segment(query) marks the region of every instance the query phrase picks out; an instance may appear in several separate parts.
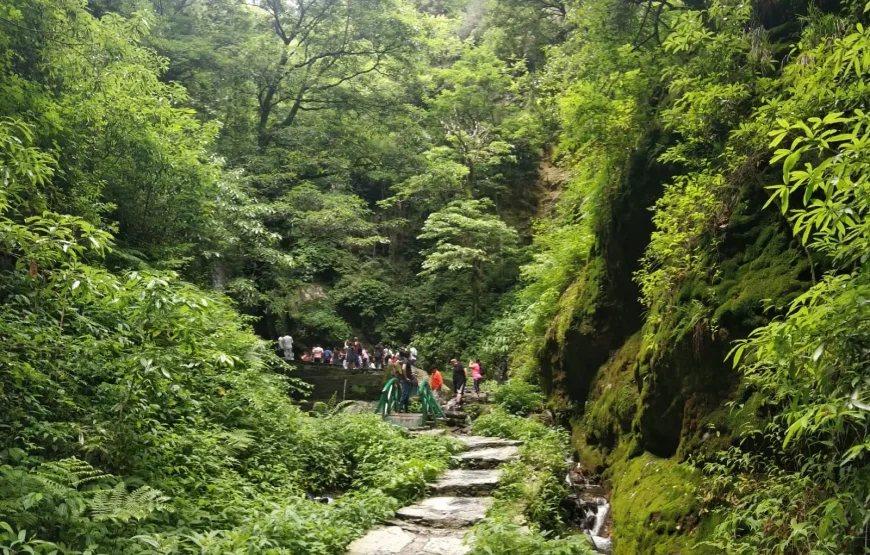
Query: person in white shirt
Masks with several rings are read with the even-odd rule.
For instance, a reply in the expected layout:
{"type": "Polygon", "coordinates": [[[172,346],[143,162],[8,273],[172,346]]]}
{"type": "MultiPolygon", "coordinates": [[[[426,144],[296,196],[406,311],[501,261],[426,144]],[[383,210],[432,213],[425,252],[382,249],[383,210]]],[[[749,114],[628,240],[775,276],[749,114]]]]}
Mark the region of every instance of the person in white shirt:
{"type": "Polygon", "coordinates": [[[314,364],[318,364],[322,362],[322,360],[324,349],[320,345],[316,345],[312,350],[312,356],[314,364]]]}
{"type": "Polygon", "coordinates": [[[285,360],[290,361],[294,360],[293,347],[293,338],[289,334],[285,334],[285,335],[278,338],[278,346],[283,352],[285,360]]]}
{"type": "Polygon", "coordinates": [[[418,355],[417,350],[415,347],[411,346],[409,350],[410,352],[410,361],[412,365],[412,366],[416,366],[417,356],[418,355]]]}

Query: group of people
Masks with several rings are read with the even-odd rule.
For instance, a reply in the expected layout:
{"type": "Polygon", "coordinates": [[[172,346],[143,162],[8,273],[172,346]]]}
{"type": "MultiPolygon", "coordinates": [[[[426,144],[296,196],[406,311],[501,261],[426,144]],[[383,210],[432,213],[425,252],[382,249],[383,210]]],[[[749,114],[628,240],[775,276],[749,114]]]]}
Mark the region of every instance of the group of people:
{"type": "MultiPolygon", "coordinates": [[[[395,367],[395,374],[402,386],[399,408],[399,412],[408,412],[410,399],[419,386],[418,380],[414,372],[415,354],[401,346],[394,361],[395,367]]],[[[456,358],[449,360],[453,370],[453,388],[455,397],[454,406],[461,407],[467,381],[466,369],[456,358]]],[[[480,384],[483,379],[483,367],[479,359],[474,359],[469,362],[474,389],[478,399],[480,396],[480,384]]],[[[430,389],[437,394],[442,388],[444,384],[441,372],[437,368],[433,368],[428,372],[430,389]]]]}
{"type": "MultiPolygon", "coordinates": [[[[402,346],[395,350],[380,342],[372,349],[371,355],[357,337],[345,340],[343,348],[325,348],[318,344],[309,352],[305,351],[301,358],[302,362],[340,366],[346,369],[382,369],[391,364],[395,366],[395,373],[402,386],[402,394],[400,400],[400,411],[407,412],[410,399],[419,385],[417,378],[413,371],[416,366],[418,355],[417,348],[402,346]]],[[[480,385],[483,380],[484,368],[479,358],[470,360],[466,368],[458,359],[454,358],[449,361],[452,368],[454,406],[461,406],[468,379],[468,370],[470,372],[475,394],[480,398],[480,385]]],[[[285,360],[294,361],[292,337],[286,334],[278,338],[278,346],[283,351],[285,360]]],[[[436,367],[429,372],[429,383],[433,392],[440,392],[444,384],[442,374],[436,367]]],[[[499,362],[498,382],[503,382],[507,375],[507,357],[502,356],[499,362]]]]}
{"type": "MultiPolygon", "coordinates": [[[[453,358],[450,363],[453,368],[453,386],[455,398],[455,406],[462,406],[462,399],[465,392],[468,376],[466,368],[457,359],[453,358]]],[[[471,376],[473,383],[474,392],[479,399],[480,395],[480,385],[483,379],[483,366],[480,359],[471,359],[468,364],[468,368],[471,372],[471,376]]]]}
{"type": "MultiPolygon", "coordinates": [[[[400,412],[407,412],[409,399],[418,386],[417,380],[413,373],[411,364],[406,364],[406,359],[402,356],[404,351],[400,350],[397,375],[402,383],[402,396],[400,402],[400,412]]],[[[457,359],[453,358],[449,361],[453,369],[453,393],[455,398],[452,402],[453,407],[462,407],[462,400],[465,393],[468,376],[466,368],[457,359]]],[[[480,385],[483,380],[483,366],[479,359],[472,359],[468,364],[473,382],[474,391],[478,398],[480,397],[480,385]]],[[[437,394],[444,386],[443,375],[436,367],[428,371],[430,389],[437,394]]]]}
{"type": "MultiPolygon", "coordinates": [[[[383,369],[386,365],[396,363],[402,351],[407,349],[403,346],[395,350],[380,342],[370,351],[363,346],[357,337],[344,341],[343,348],[317,345],[310,352],[304,351],[300,360],[305,363],[334,365],[341,366],[345,369],[383,369]]],[[[293,349],[293,339],[288,333],[278,338],[278,346],[283,352],[285,360],[290,361],[295,360],[293,349]]],[[[417,359],[417,349],[411,345],[406,351],[408,360],[415,366],[417,359]]]]}

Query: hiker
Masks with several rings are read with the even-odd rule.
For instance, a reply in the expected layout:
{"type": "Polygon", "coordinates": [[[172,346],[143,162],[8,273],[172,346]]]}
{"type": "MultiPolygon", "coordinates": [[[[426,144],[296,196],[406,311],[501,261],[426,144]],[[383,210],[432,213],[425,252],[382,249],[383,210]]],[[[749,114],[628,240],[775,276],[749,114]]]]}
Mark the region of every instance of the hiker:
{"type": "Polygon", "coordinates": [[[478,399],[480,398],[480,383],[483,377],[482,370],[479,359],[472,359],[469,365],[472,375],[473,380],[474,390],[478,399]]]}
{"type": "Polygon", "coordinates": [[[417,379],[413,372],[412,366],[409,359],[407,351],[400,351],[399,358],[399,363],[402,386],[402,390],[399,407],[399,412],[408,412],[410,398],[417,385],[417,379]]]}
{"type": "Polygon", "coordinates": [[[323,351],[323,363],[328,365],[331,364],[331,361],[333,354],[332,350],[327,346],[323,351]]]}
{"type": "Polygon", "coordinates": [[[462,403],[462,395],[463,395],[467,377],[466,374],[465,369],[457,359],[453,358],[450,363],[453,367],[453,386],[456,397],[455,402],[455,406],[459,407],[462,403]]]}
{"type": "Polygon", "coordinates": [[[309,361],[310,363],[310,357],[307,351],[305,351],[302,356],[301,358],[302,362],[308,363],[309,361]]]}
{"type": "Polygon", "coordinates": [[[279,349],[283,350],[284,359],[287,361],[294,361],[294,356],[292,348],[293,346],[293,339],[290,335],[285,333],[285,335],[278,338],[278,343],[279,349]]]}
{"type": "Polygon", "coordinates": [[[499,367],[498,380],[497,380],[499,384],[503,384],[507,379],[507,371],[508,357],[505,355],[501,355],[499,361],[499,367]]]}
{"type": "Polygon", "coordinates": [[[344,342],[344,370],[350,370],[356,368],[356,356],[353,349],[353,342],[352,344],[349,339],[344,342]]]}
{"type": "Polygon", "coordinates": [[[362,345],[359,341],[358,337],[354,337],[352,347],[354,368],[361,368],[362,345]]]}
{"type": "Polygon", "coordinates": [[[373,353],[374,357],[375,368],[379,370],[382,369],[384,360],[384,350],[385,348],[382,342],[378,342],[374,349],[373,353]]]}
{"type": "Polygon", "coordinates": [[[443,378],[441,373],[437,368],[433,368],[429,373],[430,374],[430,378],[429,382],[432,392],[437,395],[440,391],[443,384],[443,378]]]}
{"type": "Polygon", "coordinates": [[[412,346],[411,346],[409,350],[410,354],[410,361],[413,366],[416,366],[418,353],[416,348],[412,346]]]}
{"type": "Polygon", "coordinates": [[[324,350],[318,343],[312,350],[312,359],[315,364],[320,364],[323,358],[324,350]]]}
{"type": "Polygon", "coordinates": [[[361,349],[361,353],[360,357],[361,361],[361,368],[366,369],[370,368],[369,367],[369,355],[367,351],[363,346],[361,349]]]}
{"type": "Polygon", "coordinates": [[[337,366],[342,366],[343,358],[343,354],[341,350],[336,346],[333,350],[333,364],[337,366]]]}

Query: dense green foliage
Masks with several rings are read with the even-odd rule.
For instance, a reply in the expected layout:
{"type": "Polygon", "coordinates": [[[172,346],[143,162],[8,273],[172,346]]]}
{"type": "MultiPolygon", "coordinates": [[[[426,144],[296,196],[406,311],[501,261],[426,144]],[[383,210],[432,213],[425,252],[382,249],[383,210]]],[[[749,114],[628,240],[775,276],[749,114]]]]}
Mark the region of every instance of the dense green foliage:
{"type": "Polygon", "coordinates": [[[553,391],[585,404],[576,422],[575,439],[583,461],[612,479],[617,553],[668,553],[683,549],[735,553],[858,553],[867,538],[866,406],[864,364],[859,360],[868,336],[862,326],[867,253],[864,233],[865,71],[867,51],[864,5],[789,6],[775,15],[765,3],[714,2],[689,9],[665,4],[637,19],[604,19],[607,34],[590,22],[576,54],[590,61],[571,88],[562,89],[563,107],[593,100],[597,73],[619,61],[605,102],[563,121],[563,152],[609,153],[624,171],[599,174],[585,167],[588,157],[572,162],[576,181],[564,187],[551,217],[535,238],[543,248],[522,272],[531,280],[518,296],[525,334],[516,331],[518,360],[553,391]],[[623,194],[654,208],[639,258],[625,259],[645,222],[618,211],[623,194]],[[706,469],[706,488],[697,473],[674,465],[688,457],[706,469]],[[735,371],[722,362],[732,340],[750,336],[732,350],[735,371]],[[653,179],[635,173],[636,153],[646,153],[645,170],[653,179]],[[613,272],[633,268],[636,289],[613,272]],[[607,313],[616,307],[637,320],[619,322],[607,313]],[[657,465],[656,475],[638,470],[651,453],[668,459],[650,459],[642,466],[657,465]],[[778,220],[762,212],[777,209],[786,217],[778,220]],[[639,295],[644,312],[633,306],[632,291],[639,295]],[[636,142],[613,144],[614,134],[636,142]],[[685,490],[672,500],[673,484],[685,490]],[[635,20],[652,27],[632,30],[635,20]],[[697,496],[703,506],[682,498],[697,496]]]}
{"type": "Polygon", "coordinates": [[[278,545],[285,553],[341,553],[347,543],[374,523],[391,515],[394,507],[421,494],[424,483],[444,468],[454,448],[448,440],[429,438],[411,441],[375,416],[336,415],[318,420],[305,415],[289,399],[288,388],[298,387],[267,370],[272,360],[262,341],[252,335],[226,301],[180,281],[174,273],[142,272],[111,273],[95,265],[110,248],[111,238],[80,219],[51,213],[25,217],[41,199],[37,185],[47,184],[56,168],[52,158],[29,144],[33,133],[21,123],[4,122],[0,158],[8,185],[0,202],[3,234],[2,390],[3,412],[0,481],[3,549],[12,552],[182,552],[256,550],[278,545]],[[348,491],[329,507],[306,499],[305,492],[348,491]]]}
{"type": "Polygon", "coordinates": [[[562,554],[584,554],[594,552],[588,539],[580,535],[558,535],[566,532],[568,526],[562,505],[567,489],[562,475],[564,471],[564,455],[568,442],[567,433],[535,419],[541,414],[526,418],[510,414],[499,405],[490,412],[475,419],[472,425],[472,433],[523,441],[519,460],[507,464],[504,469],[499,489],[495,492],[495,502],[488,513],[488,518],[475,527],[474,554],[495,553],[562,554]],[[543,535],[523,530],[522,521],[535,532],[542,531],[543,535]]]}
{"type": "Polygon", "coordinates": [[[272,351],[276,335],[289,332],[301,351],[358,336],[366,343],[414,344],[424,367],[480,356],[489,376],[508,354],[512,380],[489,391],[497,406],[474,422],[474,432],[526,440],[521,461],[508,468],[496,507],[510,516],[481,524],[477,552],[575,553],[587,549],[583,541],[521,534],[520,514],[534,531],[563,532],[560,473],[568,438],[555,424],[572,425],[571,444],[586,472],[604,479],[612,492],[615,553],[860,553],[868,540],[867,311],[870,234],[868,227],[868,6],[852,1],[493,0],[465,2],[447,0],[8,0],[0,6],[0,515],[0,546],[8,553],[205,552],[340,553],[350,540],[420,493],[424,482],[445,468],[454,445],[445,439],[409,439],[373,417],[349,414],[338,403],[318,405],[310,416],[289,399],[305,390],[272,351]],[[309,494],[341,493],[333,505],[314,503],[309,494]]]}
{"type": "MultiPolygon", "coordinates": [[[[17,107],[17,119],[0,120],[0,281],[2,354],[0,358],[0,438],[0,544],[7,553],[226,552],[341,553],[350,540],[392,513],[393,508],[421,494],[424,483],[445,468],[455,446],[447,439],[410,440],[375,416],[337,414],[323,418],[310,418],[291,401],[289,393],[301,386],[272,372],[279,362],[224,297],[182,281],[177,273],[144,264],[140,254],[175,256],[181,243],[205,232],[220,186],[206,154],[202,128],[189,111],[171,107],[184,90],[160,83],[157,73],[163,62],[136,43],[135,24],[112,16],[94,20],[79,3],[5,6],[6,24],[36,28],[30,35],[2,35],[7,53],[2,93],[34,103],[4,102],[4,107],[17,107]],[[329,506],[308,499],[307,493],[344,492],[329,506]],[[45,40],[41,50],[13,49],[16,39],[45,40]],[[29,113],[57,119],[54,125],[24,122],[29,113]],[[116,218],[119,241],[98,227],[116,218]],[[82,126],[85,121],[108,126],[106,132],[82,126]],[[158,236],[144,226],[161,222],[158,236]],[[86,202],[89,195],[106,202],[86,202]],[[78,215],[51,211],[62,208],[78,215]]],[[[157,266],[176,263],[166,257],[157,266]]]]}

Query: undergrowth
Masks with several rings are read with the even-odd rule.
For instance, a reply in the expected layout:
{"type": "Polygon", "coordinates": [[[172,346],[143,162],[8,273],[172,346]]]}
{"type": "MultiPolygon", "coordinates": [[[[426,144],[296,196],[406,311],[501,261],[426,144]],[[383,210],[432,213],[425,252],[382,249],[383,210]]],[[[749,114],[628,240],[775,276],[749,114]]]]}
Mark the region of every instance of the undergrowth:
{"type": "MultiPolygon", "coordinates": [[[[532,417],[525,418],[509,413],[502,404],[472,422],[472,434],[523,440],[519,459],[504,465],[500,485],[494,494],[495,502],[488,512],[488,517],[475,527],[472,555],[507,553],[555,555],[567,555],[592,553],[589,540],[584,535],[570,534],[561,504],[568,492],[564,482],[564,474],[566,470],[565,457],[568,447],[568,434],[563,429],[548,426],[532,417]]],[[[512,389],[516,391],[526,387],[514,385],[512,389]]]]}

